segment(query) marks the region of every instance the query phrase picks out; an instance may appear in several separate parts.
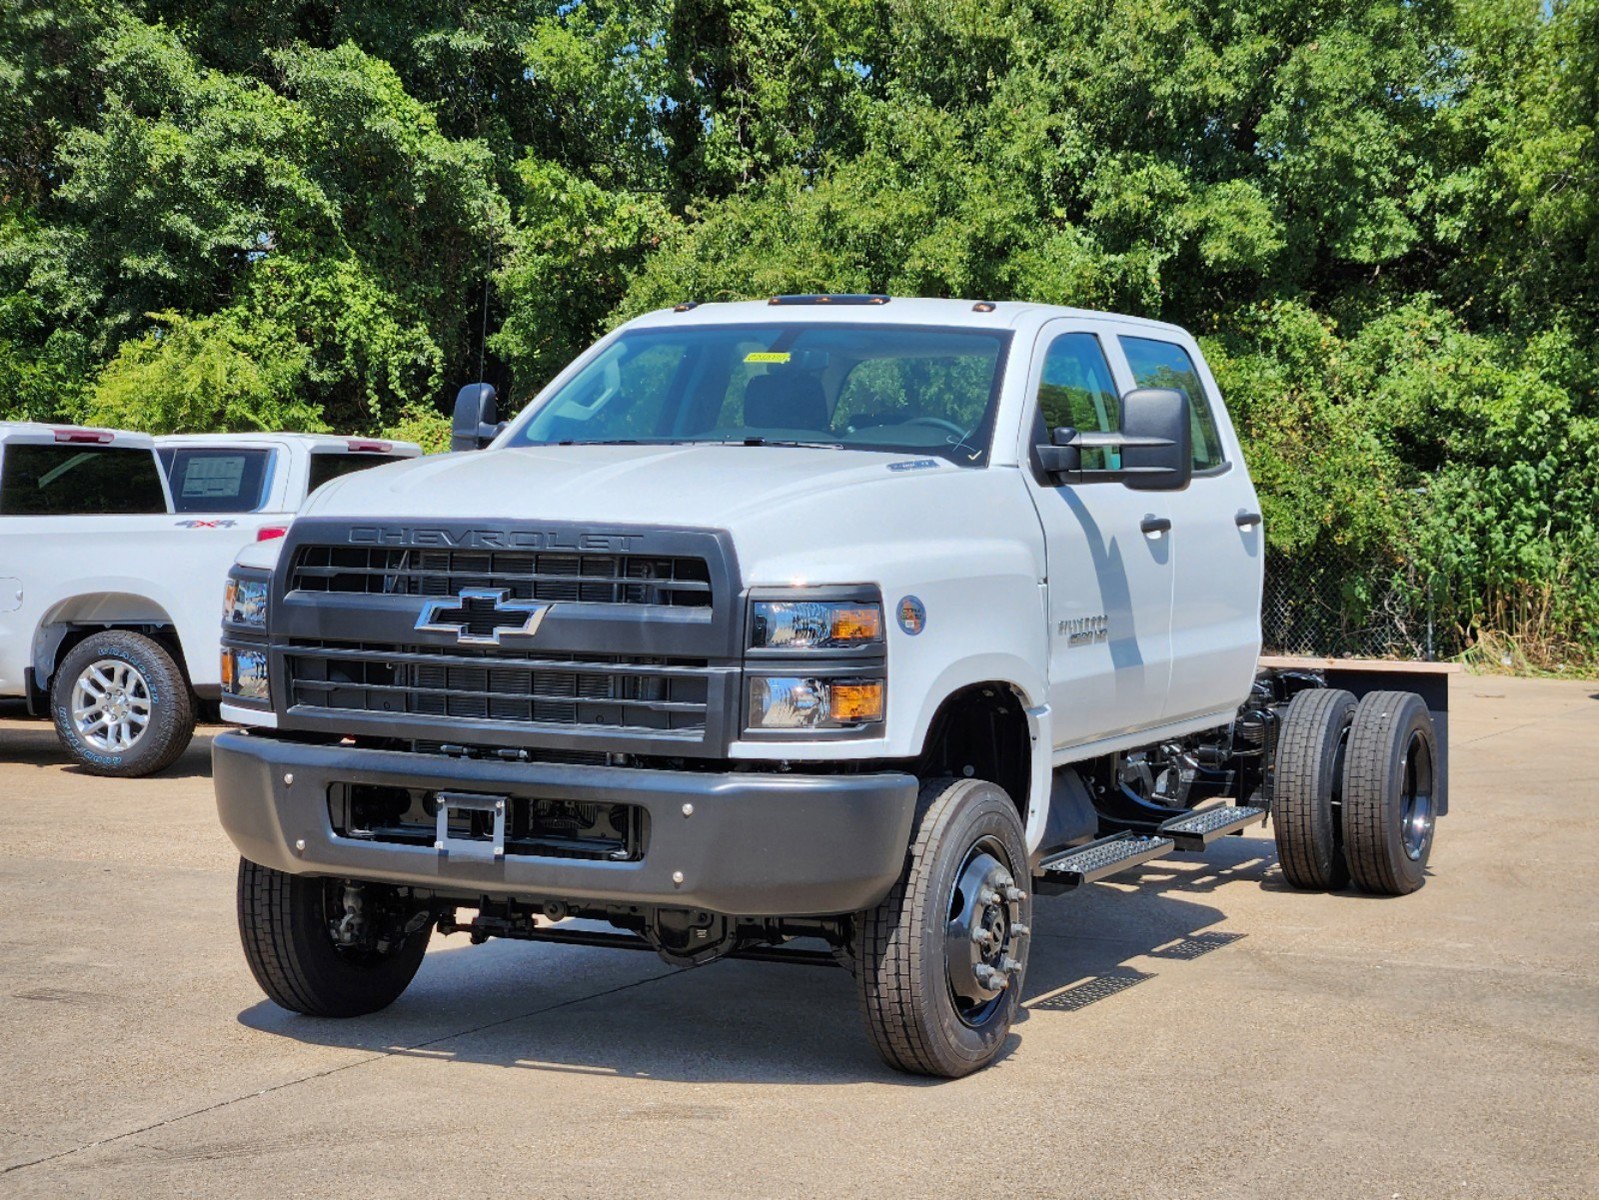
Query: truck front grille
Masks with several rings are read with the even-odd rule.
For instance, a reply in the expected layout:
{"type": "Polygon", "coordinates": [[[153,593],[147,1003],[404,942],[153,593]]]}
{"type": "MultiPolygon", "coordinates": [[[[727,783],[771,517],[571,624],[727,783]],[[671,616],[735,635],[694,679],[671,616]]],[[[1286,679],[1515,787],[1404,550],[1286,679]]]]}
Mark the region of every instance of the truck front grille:
{"type": "Polygon", "coordinates": [[[286,657],[289,704],[315,710],[336,710],[530,726],[577,727],[641,733],[689,735],[705,731],[709,696],[708,663],[702,659],[569,654],[375,645],[363,643],[305,642],[289,645],[286,657]]]}
{"type": "Polygon", "coordinates": [[[712,606],[709,566],[702,558],[646,554],[600,554],[565,552],[304,544],[298,548],[287,583],[291,591],[369,595],[451,596],[466,588],[503,588],[517,599],[608,604],[637,604],[700,608],[712,606]]]}

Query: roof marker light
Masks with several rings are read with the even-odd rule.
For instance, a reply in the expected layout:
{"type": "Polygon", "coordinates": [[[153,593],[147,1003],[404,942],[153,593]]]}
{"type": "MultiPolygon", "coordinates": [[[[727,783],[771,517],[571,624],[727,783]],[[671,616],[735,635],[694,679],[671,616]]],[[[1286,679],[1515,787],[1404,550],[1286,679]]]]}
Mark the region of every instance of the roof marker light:
{"type": "Polygon", "coordinates": [[[888,303],[892,297],[885,294],[786,294],[771,297],[768,301],[769,306],[820,305],[882,305],[888,303]]]}

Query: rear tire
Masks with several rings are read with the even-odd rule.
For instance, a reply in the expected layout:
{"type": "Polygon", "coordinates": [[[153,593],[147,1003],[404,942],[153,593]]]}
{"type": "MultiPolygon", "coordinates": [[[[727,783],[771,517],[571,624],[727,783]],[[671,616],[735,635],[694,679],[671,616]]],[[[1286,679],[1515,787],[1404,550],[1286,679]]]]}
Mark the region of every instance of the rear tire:
{"type": "Polygon", "coordinates": [[[1353,881],[1360,890],[1377,895],[1407,895],[1422,886],[1434,836],[1438,747],[1430,712],[1418,694],[1407,692],[1372,692],[1362,699],[1355,713],[1346,758],[1343,800],[1344,849],[1353,881]]]}
{"type": "MultiPolygon", "coordinates": [[[[322,1017],[354,1017],[385,1009],[404,992],[419,968],[431,937],[431,922],[401,936],[391,949],[340,947],[335,941],[329,924],[342,909],[343,880],[291,875],[241,859],[237,887],[238,924],[247,962],[260,987],[273,1002],[293,1012],[322,1017]]],[[[393,900],[393,890],[377,885],[362,886],[370,901],[393,900]]],[[[374,909],[373,920],[394,919],[396,912],[374,909]]],[[[401,926],[407,914],[398,912],[401,926]]]]}
{"type": "Polygon", "coordinates": [[[51,684],[51,710],[59,738],[77,763],[90,774],[115,777],[138,777],[164,770],[181,756],[192,739],[195,717],[189,682],[169,651],[153,638],[125,630],[109,630],[89,636],[72,649],[58,667],[51,684]]]}
{"type": "Polygon", "coordinates": [[[942,779],[924,785],[918,804],[917,830],[902,878],[878,907],[858,915],[856,937],[857,981],[867,1028],[886,1063],[905,1072],[950,1078],[967,1075],[990,1063],[1002,1050],[1019,1004],[1024,979],[1031,914],[1030,876],[1022,823],[1014,803],[1002,788],[988,781],[942,779]]]}
{"type": "Polygon", "coordinates": [[[1291,887],[1306,890],[1336,890],[1348,884],[1335,801],[1341,801],[1346,744],[1357,701],[1349,691],[1316,688],[1298,692],[1288,704],[1280,734],[1271,804],[1272,825],[1282,874],[1291,887]]]}

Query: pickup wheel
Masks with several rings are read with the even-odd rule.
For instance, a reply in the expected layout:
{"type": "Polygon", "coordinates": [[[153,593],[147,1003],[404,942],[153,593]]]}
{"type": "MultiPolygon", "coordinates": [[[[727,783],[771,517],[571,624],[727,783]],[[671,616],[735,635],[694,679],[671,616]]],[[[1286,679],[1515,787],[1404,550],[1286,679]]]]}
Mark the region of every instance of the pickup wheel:
{"type": "Polygon", "coordinates": [[[131,631],[111,630],[92,635],[74,647],[62,662],[51,684],[52,713],[59,737],[75,760],[89,773],[102,776],[137,777],[160,771],[173,763],[189,745],[195,724],[193,700],[186,676],[166,648],[152,638],[131,631]]]}
{"type": "Polygon", "coordinates": [[[1351,876],[1359,890],[1378,895],[1404,895],[1421,888],[1434,836],[1437,741],[1430,713],[1420,696],[1409,692],[1372,692],[1363,698],[1355,712],[1349,739],[1343,794],[1343,823],[1345,851],[1351,876]]]}
{"type": "Polygon", "coordinates": [[[294,1012],[320,1017],[355,1017],[386,1008],[403,993],[419,969],[431,935],[431,913],[400,901],[394,889],[372,884],[351,885],[342,880],[291,875],[241,859],[237,887],[238,924],[247,962],[260,987],[273,1002],[294,1012]],[[339,945],[334,934],[350,913],[344,897],[348,889],[360,897],[359,925],[349,930],[348,945],[339,945]]]}
{"type": "Polygon", "coordinates": [[[916,833],[901,880],[878,906],[857,917],[856,976],[867,1026],[876,1048],[891,1066],[912,1073],[952,1078],[967,1075],[990,1063],[1001,1051],[1019,1005],[1026,964],[1031,914],[1030,878],[1023,829],[1015,804],[1002,788],[988,781],[941,779],[924,785],[919,800],[916,833]]]}
{"type": "Polygon", "coordinates": [[[1355,696],[1344,690],[1315,688],[1298,692],[1287,705],[1278,745],[1271,816],[1280,867],[1286,881],[1295,888],[1307,890],[1337,890],[1348,883],[1335,802],[1340,802],[1349,730],[1356,707],[1355,696]]]}

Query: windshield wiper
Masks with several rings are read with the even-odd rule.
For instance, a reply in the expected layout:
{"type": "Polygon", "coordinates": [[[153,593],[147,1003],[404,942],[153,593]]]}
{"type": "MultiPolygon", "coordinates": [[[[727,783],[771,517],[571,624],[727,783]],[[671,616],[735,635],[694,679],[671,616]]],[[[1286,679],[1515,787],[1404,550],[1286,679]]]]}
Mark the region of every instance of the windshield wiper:
{"type": "Polygon", "coordinates": [[[771,446],[813,448],[822,448],[842,450],[846,447],[841,443],[835,442],[771,439],[755,436],[736,440],[732,439],[721,440],[716,444],[752,446],[750,447],[771,446]]]}

